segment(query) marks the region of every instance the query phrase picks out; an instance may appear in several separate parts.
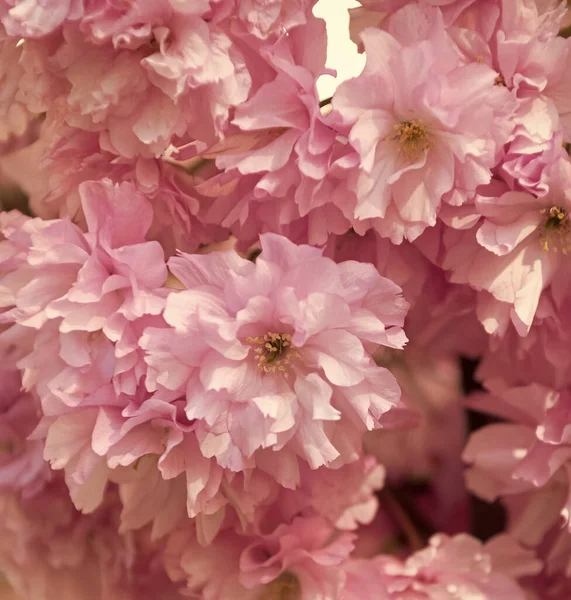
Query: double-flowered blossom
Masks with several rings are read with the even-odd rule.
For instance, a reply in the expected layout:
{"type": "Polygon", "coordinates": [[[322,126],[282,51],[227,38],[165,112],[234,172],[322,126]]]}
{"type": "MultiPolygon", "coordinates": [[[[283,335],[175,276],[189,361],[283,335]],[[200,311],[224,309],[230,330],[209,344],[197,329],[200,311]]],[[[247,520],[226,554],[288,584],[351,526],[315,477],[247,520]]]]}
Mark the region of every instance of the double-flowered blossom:
{"type": "Polygon", "coordinates": [[[61,468],[71,461],[76,469],[76,478],[93,476],[98,480],[97,492],[85,501],[97,504],[97,499],[103,493],[104,475],[91,451],[82,452],[82,444],[88,444],[96,404],[121,404],[123,395],[134,395],[145,369],[142,351],[137,343],[144,327],[160,316],[165,301],[158,290],[168,277],[162,249],[158,243],[145,241],[145,235],[151,224],[152,211],[148,200],[128,185],[113,186],[109,181],[84,183],[80,191],[88,228],[85,234],[67,219],[47,221],[8,214],[3,216],[3,273],[2,282],[3,322],[34,332],[31,347],[18,364],[23,371],[23,386],[39,395],[44,419],[39,427],[47,436],[45,455],[55,467],[61,468]],[[53,440],[64,430],[68,432],[69,445],[53,440]],[[132,213],[138,214],[135,226],[132,219],[132,213]]]}
{"type": "MultiPolygon", "coordinates": [[[[519,0],[515,3],[508,0],[419,0],[414,3],[409,0],[360,0],[361,6],[350,11],[353,22],[351,30],[353,34],[357,34],[368,26],[386,28],[391,22],[391,18],[404,7],[416,4],[427,11],[436,7],[441,11],[446,28],[456,34],[458,30],[463,30],[464,35],[468,36],[466,46],[475,45],[478,38],[482,38],[487,42],[493,39],[499,30],[531,35],[541,29],[556,36],[565,10],[564,3],[557,0],[519,0]]],[[[353,40],[358,43],[358,37],[353,40]]]]}
{"type": "Polygon", "coordinates": [[[179,587],[168,578],[161,559],[162,547],[151,542],[148,530],[126,535],[118,534],[120,504],[115,493],[109,493],[100,509],[91,515],[82,515],[76,511],[69,498],[65,484],[58,478],[32,499],[19,499],[16,494],[0,493],[0,569],[19,597],[40,600],[76,600],[81,597],[90,600],[126,600],[147,599],[182,600],[183,596],[179,591],[179,587]]]}
{"type": "Polygon", "coordinates": [[[534,384],[524,387],[503,389],[489,395],[479,394],[470,399],[470,405],[476,409],[496,415],[509,421],[489,425],[473,434],[464,452],[464,460],[471,466],[467,472],[467,482],[470,488],[487,500],[513,495],[524,496],[526,505],[538,507],[548,501],[550,506],[541,516],[532,514],[533,510],[521,511],[515,521],[519,530],[528,529],[527,533],[537,544],[543,536],[534,535],[531,531],[546,533],[551,525],[557,523],[559,514],[569,523],[570,506],[571,442],[568,431],[571,396],[568,389],[555,390],[534,384]]]}
{"type": "Polygon", "coordinates": [[[499,536],[484,544],[478,540],[467,535],[460,535],[453,537],[438,535],[431,538],[428,547],[412,555],[403,563],[393,558],[378,558],[377,562],[381,577],[391,600],[449,600],[474,597],[489,600],[525,600],[526,594],[516,580],[524,575],[533,575],[541,571],[541,562],[535,559],[533,553],[524,549],[508,536],[499,536]]]}
{"type": "Polygon", "coordinates": [[[40,414],[35,398],[21,390],[21,376],[12,353],[7,348],[3,339],[3,348],[0,393],[0,493],[19,492],[24,497],[32,497],[42,490],[51,477],[51,472],[43,457],[43,445],[41,441],[27,439],[39,422],[40,414]]]}
{"type": "Polygon", "coordinates": [[[472,434],[463,456],[469,467],[466,474],[468,487],[478,495],[488,501],[500,498],[507,512],[509,533],[525,545],[536,548],[545,565],[541,573],[529,579],[526,584],[533,599],[564,599],[569,593],[569,576],[571,572],[571,535],[569,526],[570,494],[570,469],[571,447],[568,434],[570,397],[568,388],[554,389],[536,384],[513,388],[498,386],[496,382],[490,385],[493,389],[488,393],[480,393],[468,398],[469,405],[474,409],[503,419],[472,434]]]}
{"type": "Polygon", "coordinates": [[[17,41],[6,36],[0,26],[0,55],[2,59],[0,67],[0,84],[2,88],[0,95],[0,156],[10,153],[32,142],[38,134],[38,120],[33,117],[21,95],[18,85],[24,71],[19,63],[23,49],[17,45],[17,41]]]}
{"type": "MultiPolygon", "coordinates": [[[[93,365],[88,353],[113,351],[108,342],[119,342],[118,365],[110,364],[117,391],[133,392],[141,373],[133,373],[133,381],[128,381],[128,375],[138,362],[129,354],[137,350],[128,346],[136,341],[136,334],[129,335],[130,323],[146,315],[158,315],[163,307],[163,300],[155,292],[166,280],[167,272],[162,249],[157,242],[147,242],[145,236],[152,222],[152,211],[148,200],[127,184],[115,187],[108,181],[83,183],[80,191],[88,229],[86,234],[68,220],[16,219],[9,213],[3,223],[5,265],[2,282],[4,306],[9,308],[2,316],[4,323],[12,322],[38,330],[38,338],[45,328],[60,332],[51,341],[53,353],[44,348],[47,363],[35,373],[33,355],[26,358],[31,362],[25,371],[26,385],[32,384],[47,390],[62,402],[72,405],[82,398],[87,389],[73,383],[60,373],[58,385],[49,379],[47,364],[57,356],[84,376],[91,366],[100,371],[103,364],[93,365]],[[12,260],[20,266],[20,270],[9,272],[12,260]],[[131,219],[133,213],[137,214],[136,225],[131,219]]],[[[34,353],[41,351],[36,344],[34,353]]],[[[44,359],[34,356],[40,362],[44,359]]]]}
{"type": "Polygon", "coordinates": [[[169,260],[168,267],[184,289],[169,292],[163,316],[168,327],[147,327],[140,341],[149,367],[145,386],[159,398],[169,395],[186,397],[185,415],[191,422],[203,455],[231,472],[261,467],[285,487],[295,487],[299,480],[298,458],[315,468],[325,465],[339,465],[354,460],[359,454],[361,433],[407,417],[399,404],[399,389],[391,373],[373,363],[371,353],[380,346],[401,348],[407,340],[401,328],[407,308],[397,285],[380,276],[372,266],[351,261],[336,264],[312,246],[297,246],[283,237],[272,234],[261,235],[261,254],[254,264],[231,251],[197,255],[182,254],[169,260]]]}
{"type": "MultiPolygon", "coordinates": [[[[199,216],[201,205],[194,188],[184,179],[179,176],[180,169],[167,160],[139,156],[136,160],[116,156],[111,152],[102,149],[98,134],[69,127],[58,127],[55,142],[52,127],[44,127],[39,141],[29,151],[38,152],[38,146],[46,145],[44,167],[38,177],[41,184],[38,190],[30,189],[30,204],[35,214],[43,218],[68,217],[85,230],[86,222],[78,189],[82,182],[99,179],[102,172],[115,183],[128,182],[149,200],[152,208],[153,218],[148,237],[160,242],[166,254],[171,256],[177,250],[194,251],[202,245],[227,238],[228,232],[219,225],[204,223],[199,216]]],[[[26,173],[16,173],[15,178],[24,188],[27,184],[26,173]]],[[[23,155],[20,160],[26,160],[27,156],[23,155]]]]}
{"type": "Polygon", "coordinates": [[[261,237],[262,254],[255,264],[231,251],[173,257],[168,264],[178,289],[169,289],[163,251],[157,242],[144,240],[152,219],[151,204],[128,184],[85,182],[79,187],[88,230],[85,234],[68,220],[45,221],[8,215],[5,226],[4,322],[35,331],[31,349],[20,361],[26,387],[39,395],[44,417],[33,436],[45,439],[45,456],[57,470],[63,468],[77,507],[93,511],[102,497],[111,468],[135,466],[119,483],[125,507],[125,528],[158,516],[162,497],[185,498],[179,476],[186,477],[187,509],[190,514],[217,514],[230,499],[241,514],[250,514],[234,488],[246,485],[254,505],[268,496],[266,478],[293,489],[300,483],[298,457],[313,467],[336,466],[359,458],[363,431],[400,422],[407,412],[399,406],[399,389],[391,373],[373,363],[371,353],[381,346],[400,349],[407,340],[401,328],[407,307],[398,287],[369,265],[349,261],[338,265],[315,248],[296,245],[272,233],[261,237]],[[156,486],[153,506],[137,507],[137,494],[143,486],[156,486]],[[247,482],[236,475],[257,468],[263,472],[247,482]],[[138,214],[137,228],[130,225],[132,214],[138,214]],[[251,488],[260,485],[258,501],[251,488]]]}
{"type": "MultiPolygon", "coordinates": [[[[511,130],[509,92],[496,84],[497,72],[480,60],[465,61],[454,41],[445,31],[440,13],[435,12],[432,24],[416,31],[407,28],[400,22],[392,33],[371,28],[363,31],[362,36],[368,61],[361,75],[340,85],[333,97],[332,104],[347,126],[349,142],[359,154],[361,164],[349,184],[356,197],[354,215],[356,229],[371,226],[395,243],[415,239],[428,227],[435,225],[442,205],[459,206],[472,199],[478,186],[489,182],[492,176],[491,169],[497,164],[501,149],[511,130]]],[[[420,8],[407,5],[405,17],[413,20],[420,8]]]]}
{"type": "Polygon", "coordinates": [[[343,233],[351,227],[350,216],[344,205],[342,166],[348,152],[334,120],[322,114],[316,84],[318,77],[326,72],[325,22],[313,17],[303,29],[282,37],[272,46],[264,47],[262,53],[274,76],[236,110],[232,123],[234,128],[223,141],[205,151],[204,157],[214,159],[221,172],[197,186],[203,194],[216,198],[205,217],[210,222],[226,224],[239,239],[254,243],[260,231],[285,233],[295,240],[305,240],[318,245],[326,244],[329,233],[343,233]]]}
{"type": "Polygon", "coordinates": [[[157,2],[116,3],[112,2],[35,3],[30,7],[19,1],[0,18],[9,34],[19,36],[25,41],[21,61],[24,71],[20,84],[23,96],[30,96],[31,111],[42,105],[50,116],[86,130],[99,132],[105,148],[127,158],[138,154],[159,155],[168,148],[173,138],[187,136],[194,125],[194,138],[212,141],[226,124],[230,107],[247,99],[251,80],[241,53],[223,29],[213,23],[209,2],[192,2],[188,7],[183,3],[161,0],[157,2]],[[34,72],[42,72],[42,86],[37,86],[30,76],[34,72]],[[208,118],[198,116],[204,111],[208,118]]]}
{"type": "Polygon", "coordinates": [[[443,239],[448,251],[442,266],[452,271],[451,280],[458,283],[468,283],[476,289],[488,291],[496,302],[487,302],[481,313],[489,321],[488,332],[505,331],[511,322],[520,335],[526,335],[533,322],[541,295],[546,288],[553,288],[553,298],[555,311],[560,310],[566,296],[570,273],[567,256],[571,251],[571,237],[569,187],[571,180],[571,165],[567,158],[560,158],[546,167],[544,177],[546,191],[539,195],[521,191],[502,190],[500,186],[483,193],[475,200],[475,210],[481,216],[474,230],[449,230],[443,239]]]}
{"type": "Polygon", "coordinates": [[[323,97],[321,76],[335,76],[325,21],[313,14],[317,0],[0,0],[0,590],[6,581],[23,600],[183,600],[570,600],[571,588],[571,21],[565,0],[363,0],[349,11],[349,33],[365,63],[323,97]]]}
{"type": "Polygon", "coordinates": [[[319,517],[298,517],[290,523],[281,525],[269,534],[242,536],[230,530],[222,533],[210,548],[200,548],[193,539],[191,532],[179,533],[167,549],[177,560],[170,569],[170,576],[176,579],[186,580],[187,587],[198,596],[215,600],[250,600],[282,598],[292,599],[341,600],[345,578],[343,568],[353,548],[354,535],[346,532],[335,535],[335,530],[319,517]],[[225,576],[221,578],[218,571],[224,569],[225,576]]]}
{"type": "Polygon", "coordinates": [[[274,0],[261,4],[251,0],[187,0],[159,0],[155,2],[136,0],[125,2],[116,2],[112,0],[71,0],[63,2],[56,0],[47,1],[3,0],[0,6],[0,20],[10,34],[31,37],[40,37],[51,33],[66,21],[76,24],[95,42],[111,39],[116,46],[130,45],[146,40],[151,33],[154,26],[160,26],[174,13],[200,16],[220,22],[239,22],[249,34],[261,39],[274,36],[306,22],[306,16],[317,0],[274,0]]]}
{"type": "Polygon", "coordinates": [[[281,598],[327,600],[341,600],[346,579],[343,568],[354,548],[357,525],[371,522],[374,512],[363,507],[377,504],[373,492],[383,486],[383,469],[370,458],[337,469],[302,470],[301,486],[298,492],[282,489],[274,502],[257,509],[253,524],[244,530],[229,520],[209,547],[201,546],[193,527],[180,528],[168,536],[165,553],[165,564],[171,577],[184,583],[189,593],[214,600],[229,600],[235,598],[249,600],[281,598]],[[221,566],[226,577],[218,577],[221,566]]]}

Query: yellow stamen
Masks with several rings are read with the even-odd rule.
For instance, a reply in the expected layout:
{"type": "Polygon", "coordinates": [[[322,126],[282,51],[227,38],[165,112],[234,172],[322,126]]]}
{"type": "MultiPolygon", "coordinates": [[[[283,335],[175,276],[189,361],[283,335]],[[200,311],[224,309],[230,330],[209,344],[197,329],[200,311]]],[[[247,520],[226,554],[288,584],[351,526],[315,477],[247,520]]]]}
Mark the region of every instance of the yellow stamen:
{"type": "Polygon", "coordinates": [[[14,450],[15,450],[14,443],[11,441],[0,441],[0,454],[13,454],[14,450]]]}
{"type": "Polygon", "coordinates": [[[410,121],[404,121],[394,125],[395,135],[392,139],[399,141],[401,152],[407,159],[416,161],[424,151],[433,146],[428,137],[427,127],[422,120],[414,120],[410,121]]]}
{"type": "Polygon", "coordinates": [[[292,343],[290,334],[280,334],[273,332],[269,332],[262,337],[250,337],[246,338],[246,343],[258,345],[254,350],[256,358],[258,370],[265,373],[270,373],[281,372],[285,378],[288,378],[287,370],[291,368],[293,359],[300,357],[295,347],[292,343]]]}
{"type": "Polygon", "coordinates": [[[571,250],[571,225],[567,211],[561,207],[557,206],[543,209],[539,212],[547,218],[541,228],[540,238],[541,244],[544,251],[550,251],[556,253],[560,251],[566,256],[571,250]]]}
{"type": "Polygon", "coordinates": [[[496,77],[495,81],[495,85],[497,86],[501,86],[506,87],[506,83],[504,78],[502,74],[500,74],[496,77]]]}
{"type": "Polygon", "coordinates": [[[264,590],[258,600],[299,600],[301,597],[301,586],[297,577],[292,573],[288,572],[284,572],[277,578],[268,584],[264,586],[264,590]]]}

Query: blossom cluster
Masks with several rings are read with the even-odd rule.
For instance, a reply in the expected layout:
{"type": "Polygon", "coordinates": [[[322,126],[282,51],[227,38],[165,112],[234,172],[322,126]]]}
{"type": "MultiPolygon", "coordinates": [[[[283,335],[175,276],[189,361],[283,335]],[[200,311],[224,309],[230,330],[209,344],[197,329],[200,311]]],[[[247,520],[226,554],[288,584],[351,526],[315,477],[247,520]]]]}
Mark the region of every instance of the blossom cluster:
{"type": "Polygon", "coordinates": [[[25,600],[114,600],[203,598],[207,600],[567,600],[571,595],[571,41],[566,2],[558,0],[363,0],[349,11],[351,38],[366,58],[363,71],[337,85],[331,98],[319,97],[318,81],[336,73],[327,67],[327,24],[314,15],[315,0],[0,0],[0,578],[25,600]],[[487,504],[504,515],[485,532],[477,526],[478,513],[487,504]]]}

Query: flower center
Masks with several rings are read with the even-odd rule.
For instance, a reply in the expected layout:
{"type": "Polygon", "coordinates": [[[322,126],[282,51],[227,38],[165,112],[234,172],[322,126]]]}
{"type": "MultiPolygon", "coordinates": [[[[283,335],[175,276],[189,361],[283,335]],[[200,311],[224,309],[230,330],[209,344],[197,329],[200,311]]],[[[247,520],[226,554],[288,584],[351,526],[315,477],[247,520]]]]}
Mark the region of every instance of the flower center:
{"type": "Polygon", "coordinates": [[[279,372],[283,373],[284,377],[288,378],[287,370],[291,368],[293,360],[299,356],[294,345],[291,343],[291,335],[281,333],[269,332],[262,337],[250,337],[246,338],[246,342],[258,346],[253,350],[255,351],[258,370],[265,373],[272,373],[279,372]]]}
{"type": "Polygon", "coordinates": [[[401,150],[405,157],[411,160],[417,160],[423,152],[431,147],[432,145],[428,138],[427,128],[425,124],[422,120],[414,120],[410,121],[404,121],[394,125],[394,129],[396,133],[393,139],[399,142],[401,150]]]}
{"type": "Polygon", "coordinates": [[[506,83],[504,78],[502,74],[500,74],[496,77],[495,81],[495,85],[497,86],[506,87],[506,83]]]}
{"type": "Polygon", "coordinates": [[[11,441],[0,440],[0,454],[13,454],[15,449],[14,443],[11,441]]]}
{"type": "Polygon", "coordinates": [[[298,578],[292,573],[288,572],[284,572],[277,578],[265,586],[259,600],[298,600],[301,596],[301,587],[298,578]]]}
{"type": "Polygon", "coordinates": [[[540,237],[542,246],[544,251],[561,252],[566,255],[571,249],[571,225],[567,211],[559,206],[553,206],[550,208],[545,208],[540,211],[546,218],[542,228],[540,237]]]}

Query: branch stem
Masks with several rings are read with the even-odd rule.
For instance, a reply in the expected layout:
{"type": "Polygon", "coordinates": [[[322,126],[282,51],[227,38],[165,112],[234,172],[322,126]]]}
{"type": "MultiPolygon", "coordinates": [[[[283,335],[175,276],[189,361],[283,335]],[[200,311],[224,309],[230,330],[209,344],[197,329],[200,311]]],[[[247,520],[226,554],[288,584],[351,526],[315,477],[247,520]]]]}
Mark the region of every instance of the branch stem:
{"type": "Polygon", "coordinates": [[[412,520],[391,491],[385,488],[379,494],[380,500],[385,506],[404,534],[411,551],[415,552],[425,547],[425,541],[416,528],[412,520]]]}

